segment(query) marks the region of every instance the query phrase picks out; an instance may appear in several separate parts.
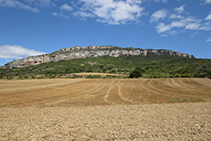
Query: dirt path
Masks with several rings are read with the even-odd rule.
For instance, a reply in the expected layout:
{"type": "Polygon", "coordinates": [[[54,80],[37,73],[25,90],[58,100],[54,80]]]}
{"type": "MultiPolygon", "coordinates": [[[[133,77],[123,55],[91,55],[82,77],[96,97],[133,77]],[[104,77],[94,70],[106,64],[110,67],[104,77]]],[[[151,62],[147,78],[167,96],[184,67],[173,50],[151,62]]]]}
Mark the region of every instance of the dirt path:
{"type": "Polygon", "coordinates": [[[154,104],[132,105],[87,106],[65,107],[50,107],[40,108],[36,107],[22,108],[0,108],[0,141],[15,140],[82,140],[165,140],[207,140],[211,140],[211,110],[210,112],[211,103],[187,103],[165,104],[154,104]]]}

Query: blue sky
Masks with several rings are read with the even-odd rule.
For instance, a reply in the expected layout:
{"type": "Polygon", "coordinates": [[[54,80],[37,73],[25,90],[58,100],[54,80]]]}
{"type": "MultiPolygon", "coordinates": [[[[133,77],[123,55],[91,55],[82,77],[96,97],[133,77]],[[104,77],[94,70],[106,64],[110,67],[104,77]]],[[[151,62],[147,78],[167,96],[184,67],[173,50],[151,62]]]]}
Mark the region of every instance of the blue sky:
{"type": "Polygon", "coordinates": [[[170,49],[174,51],[191,54],[198,58],[211,58],[211,0],[0,0],[0,66],[15,59],[28,56],[32,56],[45,53],[50,53],[58,50],[62,48],[77,46],[102,45],[112,45],[124,47],[129,47],[149,49],[170,49]]]}

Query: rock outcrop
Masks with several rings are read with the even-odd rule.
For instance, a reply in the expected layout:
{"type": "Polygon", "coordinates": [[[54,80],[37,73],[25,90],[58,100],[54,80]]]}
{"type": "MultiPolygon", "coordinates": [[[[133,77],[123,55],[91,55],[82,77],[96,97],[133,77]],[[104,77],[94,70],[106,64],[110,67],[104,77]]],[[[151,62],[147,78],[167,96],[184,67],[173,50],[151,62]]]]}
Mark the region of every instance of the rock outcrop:
{"type": "Polygon", "coordinates": [[[185,53],[175,52],[171,50],[163,50],[165,49],[158,50],[148,49],[146,50],[138,48],[134,48],[130,47],[131,48],[125,48],[113,46],[90,46],[86,47],[77,46],[70,48],[59,49],[61,50],[52,53],[38,56],[32,56],[10,62],[0,67],[3,68],[10,68],[21,67],[25,67],[33,65],[37,65],[43,63],[51,62],[52,61],[56,62],[64,60],[78,59],[85,58],[98,57],[105,56],[118,57],[122,55],[129,56],[134,56],[139,55],[146,56],[150,54],[158,55],[162,55],[177,56],[188,58],[196,58],[192,55],[186,54],[185,53]]]}

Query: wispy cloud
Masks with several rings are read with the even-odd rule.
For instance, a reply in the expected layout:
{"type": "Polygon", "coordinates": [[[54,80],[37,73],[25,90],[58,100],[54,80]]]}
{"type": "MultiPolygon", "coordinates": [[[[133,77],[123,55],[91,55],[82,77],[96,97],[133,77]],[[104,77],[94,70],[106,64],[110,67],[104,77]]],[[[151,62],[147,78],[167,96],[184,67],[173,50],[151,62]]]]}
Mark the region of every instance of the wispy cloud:
{"type": "Polygon", "coordinates": [[[179,27],[177,28],[181,27],[184,27],[186,25],[186,21],[184,20],[180,20],[182,21],[174,21],[171,23],[171,27],[179,27]]]}
{"type": "Polygon", "coordinates": [[[205,22],[202,26],[201,24],[201,27],[199,28],[200,30],[211,31],[211,21],[207,21],[209,22],[205,22]]]}
{"type": "Polygon", "coordinates": [[[51,0],[0,0],[0,7],[4,7],[15,8],[23,9],[28,11],[35,12],[35,13],[40,11],[39,8],[46,7],[50,7],[48,6],[54,5],[51,0]]]}
{"type": "Polygon", "coordinates": [[[71,18],[67,15],[68,14],[64,12],[68,12],[73,11],[73,8],[67,4],[64,4],[58,8],[60,9],[59,12],[53,12],[52,15],[55,16],[61,17],[64,18],[68,18],[66,19],[71,18]]]}
{"type": "Polygon", "coordinates": [[[210,37],[205,41],[207,42],[211,42],[211,37],[210,37]]]}
{"type": "Polygon", "coordinates": [[[0,58],[7,59],[11,58],[18,59],[29,56],[34,56],[38,55],[45,54],[45,52],[36,51],[34,50],[25,48],[21,46],[15,45],[2,45],[4,46],[0,46],[0,58]]]}
{"type": "Polygon", "coordinates": [[[154,0],[154,2],[161,2],[165,3],[169,0],[154,0]]]}
{"type": "Polygon", "coordinates": [[[169,18],[170,19],[183,19],[185,17],[177,14],[171,14],[169,18]]]}
{"type": "Polygon", "coordinates": [[[182,6],[175,8],[174,11],[178,12],[180,14],[184,12],[184,9],[185,5],[182,5],[182,6]]]}
{"type": "Polygon", "coordinates": [[[75,16],[83,18],[91,17],[95,17],[95,15],[93,15],[93,14],[82,11],[78,11],[74,13],[74,17],[75,16]]]}
{"type": "Polygon", "coordinates": [[[54,16],[58,16],[60,15],[56,12],[53,12],[52,15],[54,16]]]}
{"type": "Polygon", "coordinates": [[[159,23],[156,27],[158,33],[161,33],[171,30],[171,25],[166,25],[163,23],[159,23]]]}
{"type": "Polygon", "coordinates": [[[167,11],[164,9],[160,9],[162,10],[159,10],[155,12],[151,15],[150,22],[156,22],[161,19],[163,19],[167,17],[167,11]]]}
{"type": "Polygon", "coordinates": [[[211,14],[210,14],[204,19],[207,20],[211,20],[211,14]]]}
{"type": "Polygon", "coordinates": [[[65,11],[72,11],[74,9],[72,7],[67,4],[63,4],[60,8],[60,10],[65,11]]]}
{"type": "Polygon", "coordinates": [[[39,9],[31,7],[32,6],[27,5],[16,0],[0,0],[0,6],[14,8],[18,8],[26,10],[33,12],[39,12],[39,9]]]}
{"type": "Polygon", "coordinates": [[[205,0],[205,4],[211,4],[211,0],[205,0]]]}
{"type": "Polygon", "coordinates": [[[69,16],[65,15],[64,14],[60,12],[61,13],[53,12],[52,15],[55,16],[66,18],[68,18],[66,19],[71,18],[69,16]]]}
{"type": "Polygon", "coordinates": [[[50,0],[34,0],[35,3],[37,1],[39,5],[43,7],[47,7],[52,5],[52,1],[50,0]]]}
{"type": "Polygon", "coordinates": [[[200,28],[201,24],[197,23],[188,23],[185,27],[185,29],[194,30],[198,30],[200,28]]]}
{"type": "Polygon", "coordinates": [[[162,35],[164,34],[168,34],[175,35],[181,31],[188,30],[190,31],[191,30],[195,32],[204,30],[205,31],[211,31],[211,14],[210,14],[203,20],[204,19],[199,19],[195,17],[191,16],[186,12],[185,11],[185,5],[182,5],[182,6],[175,8],[174,11],[168,15],[167,16],[167,11],[163,9],[157,11],[152,14],[150,18],[150,22],[156,24],[155,29],[156,29],[158,34],[162,35]],[[165,20],[166,17],[168,17],[168,20],[165,20]]]}
{"type": "Polygon", "coordinates": [[[50,0],[23,0],[31,4],[33,4],[39,7],[48,7],[52,5],[52,1],[50,0]]]}

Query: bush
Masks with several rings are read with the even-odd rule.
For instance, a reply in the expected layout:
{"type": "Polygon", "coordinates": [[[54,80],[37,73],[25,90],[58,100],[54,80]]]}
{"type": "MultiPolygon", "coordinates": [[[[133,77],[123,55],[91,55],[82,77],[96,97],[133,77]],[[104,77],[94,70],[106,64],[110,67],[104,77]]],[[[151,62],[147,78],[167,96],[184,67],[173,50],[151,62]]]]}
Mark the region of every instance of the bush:
{"type": "Polygon", "coordinates": [[[90,75],[86,76],[86,78],[101,78],[101,76],[99,75],[90,75]]]}
{"type": "Polygon", "coordinates": [[[111,70],[110,73],[114,73],[114,74],[118,71],[114,70],[111,70]]]}
{"type": "Polygon", "coordinates": [[[139,68],[137,68],[131,72],[129,76],[129,78],[138,78],[142,76],[142,70],[139,68]]]}
{"type": "Polygon", "coordinates": [[[206,72],[206,78],[207,76],[210,80],[211,78],[211,70],[210,70],[206,72]]]}

